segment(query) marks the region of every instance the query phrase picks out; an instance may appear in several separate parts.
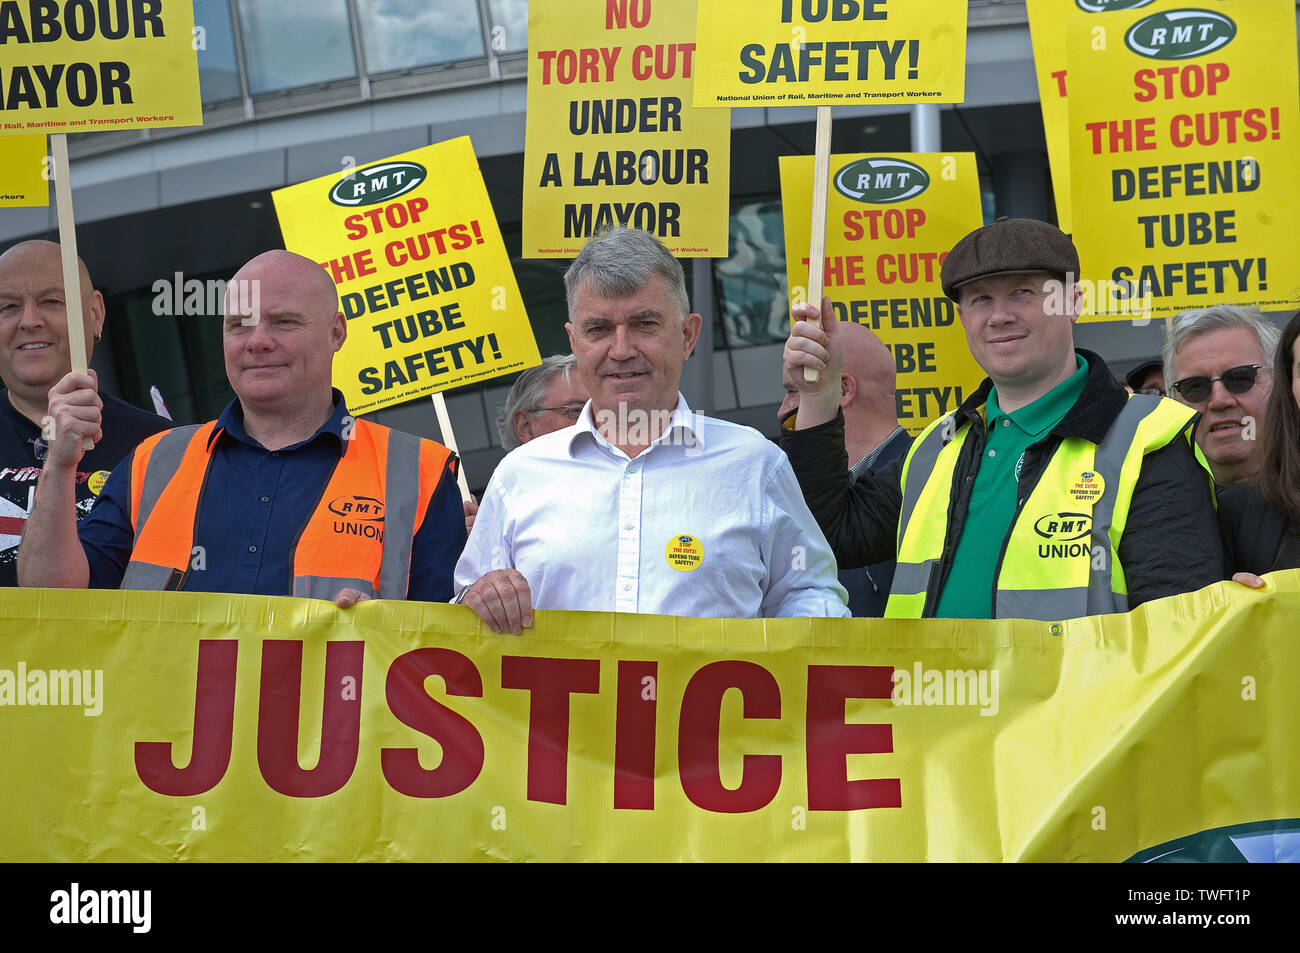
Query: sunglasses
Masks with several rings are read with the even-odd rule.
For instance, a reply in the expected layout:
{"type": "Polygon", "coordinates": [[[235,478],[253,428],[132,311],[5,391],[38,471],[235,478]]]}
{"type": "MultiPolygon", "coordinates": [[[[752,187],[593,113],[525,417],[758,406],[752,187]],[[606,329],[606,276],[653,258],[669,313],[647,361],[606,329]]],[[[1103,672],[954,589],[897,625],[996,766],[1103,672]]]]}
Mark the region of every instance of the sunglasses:
{"type": "Polygon", "coordinates": [[[1219,377],[1193,376],[1182,379],[1172,385],[1187,402],[1194,404],[1207,400],[1211,394],[1214,382],[1221,382],[1228,393],[1235,394],[1243,394],[1252,389],[1256,382],[1258,371],[1267,369],[1257,363],[1235,367],[1225,370],[1219,377]]]}

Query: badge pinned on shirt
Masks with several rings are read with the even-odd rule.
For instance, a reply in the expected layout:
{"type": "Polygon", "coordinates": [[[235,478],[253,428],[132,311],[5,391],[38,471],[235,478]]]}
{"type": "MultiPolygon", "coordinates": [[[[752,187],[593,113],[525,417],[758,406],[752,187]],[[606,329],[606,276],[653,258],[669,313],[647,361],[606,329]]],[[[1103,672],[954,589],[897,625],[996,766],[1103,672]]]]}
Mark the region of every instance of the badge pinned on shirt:
{"type": "Polygon", "coordinates": [[[697,539],[690,535],[683,534],[672,537],[668,543],[666,550],[666,558],[669,565],[676,570],[683,572],[689,572],[695,570],[702,563],[704,556],[703,546],[697,539]]]}
{"type": "Polygon", "coordinates": [[[102,489],[110,474],[109,470],[102,470],[92,473],[87,480],[87,486],[93,495],[98,496],[102,489]]]}
{"type": "Polygon", "coordinates": [[[1072,483],[1068,489],[1068,496],[1076,503],[1083,506],[1090,506],[1098,500],[1104,491],[1105,487],[1103,478],[1097,473],[1093,471],[1083,471],[1072,483]]]}

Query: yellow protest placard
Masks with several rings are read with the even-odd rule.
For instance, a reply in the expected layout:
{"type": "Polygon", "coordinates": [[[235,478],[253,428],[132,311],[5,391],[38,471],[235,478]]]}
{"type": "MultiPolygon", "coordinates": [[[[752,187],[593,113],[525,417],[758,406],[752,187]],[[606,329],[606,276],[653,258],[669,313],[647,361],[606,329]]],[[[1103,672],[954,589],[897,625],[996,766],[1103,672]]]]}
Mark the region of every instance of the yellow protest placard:
{"type": "Polygon", "coordinates": [[[192,3],[187,0],[70,0],[66,2],[4,2],[0,7],[0,135],[83,132],[128,128],[201,125],[202,115],[192,3]]]}
{"type": "Polygon", "coordinates": [[[523,256],[573,258],[592,231],[615,223],[640,228],[657,235],[672,253],[680,257],[727,257],[731,118],[728,110],[704,110],[693,107],[695,0],[578,0],[564,3],[532,3],[529,8],[529,66],[523,209],[523,256]]]}
{"type": "Polygon", "coordinates": [[[1068,92],[1065,20],[1071,15],[1081,13],[1102,13],[1145,8],[1173,7],[1179,5],[1177,0],[1026,0],[1026,4],[1056,209],[1059,228],[1068,234],[1072,231],[1070,203],[1069,144],[1066,99],[1068,92]]]}
{"type": "Polygon", "coordinates": [[[1100,17],[1074,16],[1067,22],[1068,109],[1074,238],[1080,254],[1086,304],[1094,319],[1161,318],[1191,308],[1221,303],[1283,310],[1300,306],[1300,279],[1294,267],[1300,246],[1289,210],[1300,207],[1294,148],[1300,129],[1294,4],[1287,0],[1229,0],[1209,8],[1139,9],[1100,17]]]}
{"type": "Polygon", "coordinates": [[[764,106],[963,102],[964,98],[967,0],[766,0],[704,0],[699,4],[694,101],[697,106],[759,105],[764,106]]]}
{"type": "Polygon", "coordinates": [[[541,610],[521,637],[493,636],[466,607],[374,600],[343,611],[322,600],[175,593],[12,589],[0,625],[0,740],[7,778],[0,788],[0,856],[10,861],[704,860],[1093,861],[1295,858],[1300,834],[1300,694],[1300,641],[1292,636],[1300,601],[1300,571],[1272,574],[1263,594],[1229,583],[1145,604],[1132,613],[1051,623],[1019,620],[700,619],[541,610]]]}
{"type": "MultiPolygon", "coordinates": [[[[954,303],[945,296],[940,285],[940,268],[949,251],[962,237],[983,224],[977,170],[973,153],[945,154],[843,154],[830,156],[824,295],[830,299],[839,319],[867,325],[892,349],[898,374],[897,407],[899,421],[914,435],[939,416],[954,410],[986,376],[970,353],[954,303]]],[[[804,301],[810,242],[810,209],[814,159],[809,156],[786,156],[779,159],[788,280],[792,305],[804,301]]]]}
{"type": "Polygon", "coordinates": [[[46,176],[47,141],[44,135],[8,136],[0,142],[0,207],[47,206],[49,202],[49,181],[46,176]]]}
{"type": "Polygon", "coordinates": [[[345,395],[350,412],[360,414],[539,364],[539,353],[469,137],[461,137],[272,192],[272,196],[287,248],[322,263],[339,288],[340,308],[348,322],[348,337],[334,361],[334,383],[345,395]]]}

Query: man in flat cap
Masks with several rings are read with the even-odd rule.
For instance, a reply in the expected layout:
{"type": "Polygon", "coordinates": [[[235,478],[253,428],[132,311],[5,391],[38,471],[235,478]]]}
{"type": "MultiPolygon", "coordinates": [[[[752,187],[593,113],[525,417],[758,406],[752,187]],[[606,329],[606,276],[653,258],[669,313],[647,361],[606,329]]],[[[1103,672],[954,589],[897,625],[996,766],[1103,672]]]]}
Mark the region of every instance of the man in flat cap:
{"type": "Polygon", "coordinates": [[[843,361],[843,338],[828,300],[822,299],[822,327],[810,323],[816,307],[800,304],[784,353],[785,371],[801,388],[797,425],[781,437],[808,503],[844,569],[895,557],[897,564],[885,617],[1016,618],[1058,620],[1130,609],[1148,600],[1201,588],[1222,578],[1222,551],[1216,528],[1211,475],[1194,443],[1196,412],[1169,399],[1126,393],[1097,354],[1073,346],[1073,327],[1081,302],[1078,253],[1068,237],[1050,224],[1029,219],[1001,219],[962,238],[945,259],[940,275],[944,291],[956,304],[972,354],[989,377],[958,409],[929,425],[903,460],[849,480],[837,386],[843,361]],[[805,381],[804,367],[820,371],[818,382],[805,381]]]}

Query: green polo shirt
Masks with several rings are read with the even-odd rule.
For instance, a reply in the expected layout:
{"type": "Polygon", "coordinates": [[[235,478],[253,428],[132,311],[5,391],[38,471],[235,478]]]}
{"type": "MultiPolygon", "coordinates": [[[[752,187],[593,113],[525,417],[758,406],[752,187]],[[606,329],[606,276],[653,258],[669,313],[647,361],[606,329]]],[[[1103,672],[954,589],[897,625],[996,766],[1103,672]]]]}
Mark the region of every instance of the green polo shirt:
{"type": "Polygon", "coordinates": [[[1074,374],[1039,399],[1008,414],[999,408],[996,387],[991,390],[986,407],[988,431],[963,528],[935,613],[936,617],[986,619],[992,615],[992,595],[999,556],[1016,511],[1019,470],[1023,454],[1029,446],[1044,438],[1063,418],[1083,392],[1088,374],[1087,360],[1076,354],[1078,368],[1074,374]]]}

